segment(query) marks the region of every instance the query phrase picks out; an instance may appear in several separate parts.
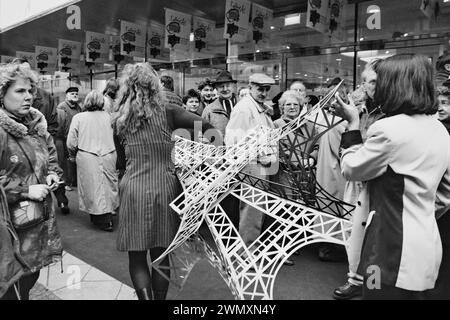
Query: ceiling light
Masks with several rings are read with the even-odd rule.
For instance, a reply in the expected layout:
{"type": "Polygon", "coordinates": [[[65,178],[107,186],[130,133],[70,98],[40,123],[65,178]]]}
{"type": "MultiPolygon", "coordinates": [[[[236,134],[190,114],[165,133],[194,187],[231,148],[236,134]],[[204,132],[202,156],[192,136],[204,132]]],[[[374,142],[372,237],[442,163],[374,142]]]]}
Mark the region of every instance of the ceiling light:
{"type": "Polygon", "coordinates": [[[190,42],[193,42],[195,39],[194,33],[192,31],[190,34],[190,42]]]}
{"type": "Polygon", "coordinates": [[[362,37],[361,36],[360,41],[364,41],[364,37],[362,37]]]}
{"type": "Polygon", "coordinates": [[[270,29],[273,30],[275,29],[275,26],[271,26],[270,29]]]}
{"type": "Polygon", "coordinates": [[[343,59],[337,58],[336,61],[341,62],[342,60],[343,59]]]}
{"type": "Polygon", "coordinates": [[[305,77],[309,76],[307,75],[309,74],[304,74],[305,77]]]}
{"type": "Polygon", "coordinates": [[[410,34],[406,33],[402,36],[406,37],[410,34]]]}
{"type": "Polygon", "coordinates": [[[301,20],[300,19],[300,13],[295,13],[297,14],[293,14],[287,15],[285,17],[285,26],[293,25],[298,24],[300,24],[301,20]]]}
{"type": "Polygon", "coordinates": [[[256,49],[256,53],[260,53],[260,52],[259,48],[257,51],[256,49]]]}
{"type": "Polygon", "coordinates": [[[290,48],[290,46],[285,46],[287,47],[285,48],[289,50],[290,48]]]}

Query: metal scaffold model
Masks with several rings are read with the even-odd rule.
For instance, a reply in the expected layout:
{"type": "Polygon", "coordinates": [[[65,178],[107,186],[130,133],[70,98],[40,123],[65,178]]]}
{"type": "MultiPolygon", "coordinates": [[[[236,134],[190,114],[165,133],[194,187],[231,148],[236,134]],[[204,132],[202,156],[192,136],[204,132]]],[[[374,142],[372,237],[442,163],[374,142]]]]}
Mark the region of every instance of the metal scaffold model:
{"type": "Polygon", "coordinates": [[[182,286],[193,267],[201,259],[206,259],[217,269],[236,299],[255,299],[272,300],[276,276],[284,263],[292,253],[309,244],[320,242],[345,244],[351,231],[351,223],[348,219],[354,209],[353,205],[341,201],[333,197],[315,183],[314,173],[295,156],[304,152],[306,144],[315,141],[343,120],[324,110],[342,83],[329,93],[305,115],[301,116],[279,129],[272,129],[264,127],[256,128],[235,145],[220,147],[179,139],[176,144],[175,163],[184,192],[170,205],[181,219],[179,230],[172,243],[166,251],[153,265],[162,274],[164,274],[159,262],[170,254],[172,261],[172,279],[175,284],[182,286]],[[220,205],[221,201],[230,194],[276,220],[250,245],[246,246],[238,232],[220,205]],[[290,186],[280,184],[260,179],[241,172],[257,156],[271,153],[274,148],[279,148],[281,162],[283,162],[283,173],[288,179],[290,186]],[[216,248],[212,249],[199,234],[199,229],[205,221],[214,241],[216,248]],[[308,187],[312,181],[315,189],[308,187]]]}

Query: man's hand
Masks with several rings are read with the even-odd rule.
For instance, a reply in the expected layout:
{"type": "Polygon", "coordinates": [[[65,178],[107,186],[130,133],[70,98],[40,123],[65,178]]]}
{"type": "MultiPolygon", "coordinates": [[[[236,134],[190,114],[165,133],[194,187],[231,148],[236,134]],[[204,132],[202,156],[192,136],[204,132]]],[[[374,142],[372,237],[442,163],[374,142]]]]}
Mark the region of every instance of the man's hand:
{"type": "Polygon", "coordinates": [[[27,196],[28,199],[41,202],[46,198],[50,191],[50,187],[46,185],[31,185],[33,186],[29,186],[29,188],[27,196]]]}

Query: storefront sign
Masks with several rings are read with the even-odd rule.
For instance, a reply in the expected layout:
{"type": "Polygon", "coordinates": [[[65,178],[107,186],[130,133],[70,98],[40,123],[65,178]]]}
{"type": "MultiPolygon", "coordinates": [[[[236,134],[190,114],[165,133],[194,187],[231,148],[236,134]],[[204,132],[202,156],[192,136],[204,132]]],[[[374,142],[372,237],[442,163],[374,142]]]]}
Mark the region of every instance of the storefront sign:
{"type": "Polygon", "coordinates": [[[57,58],[57,48],[46,47],[40,46],[35,46],[36,64],[35,68],[42,74],[44,75],[56,72],[57,58]]]}
{"type": "Polygon", "coordinates": [[[191,23],[192,17],[191,15],[169,9],[166,8],[165,11],[166,22],[165,29],[165,47],[171,49],[175,49],[183,51],[188,51],[190,48],[190,41],[191,23]]]}
{"type": "Polygon", "coordinates": [[[270,33],[270,27],[272,24],[273,15],[273,11],[269,9],[254,3],[252,5],[252,16],[253,40],[257,44],[261,41],[268,41],[270,33]]]}
{"type": "MultiPolygon", "coordinates": [[[[2,55],[1,57],[0,55],[0,63],[5,64],[10,63],[17,57],[9,56],[2,55]]],[[[33,65],[32,66],[33,68],[33,65]]]]}
{"type": "Polygon", "coordinates": [[[120,39],[121,41],[121,55],[128,56],[143,58],[145,57],[146,28],[143,26],[122,20],[121,23],[120,39]]]}
{"type": "Polygon", "coordinates": [[[371,15],[368,17],[366,25],[369,30],[380,30],[381,28],[381,10],[379,6],[375,5],[369,5],[367,9],[366,13],[371,15]]]}
{"type": "Polygon", "coordinates": [[[27,60],[30,65],[30,66],[34,67],[36,64],[35,53],[31,52],[16,51],[16,57],[22,59],[27,60]]]}
{"type": "Polygon", "coordinates": [[[238,42],[243,42],[247,41],[248,34],[249,30],[249,22],[250,10],[251,2],[244,0],[227,0],[226,3],[225,19],[224,34],[224,39],[231,39],[238,42]]]}
{"type": "Polygon", "coordinates": [[[72,6],[67,7],[67,14],[70,15],[67,19],[66,24],[68,29],[71,30],[81,30],[81,10],[79,6],[75,5],[70,5],[72,6]]]}
{"type": "Polygon", "coordinates": [[[106,63],[109,59],[109,46],[110,44],[109,35],[94,32],[86,31],[85,55],[86,59],[85,57],[86,62],[97,63],[106,63]]]}
{"type": "Polygon", "coordinates": [[[59,70],[64,72],[75,73],[79,73],[80,69],[80,62],[81,48],[82,44],[80,42],[76,42],[62,39],[58,39],[58,55],[59,59],[58,62],[59,70]]]}
{"type": "Polygon", "coordinates": [[[195,49],[200,52],[201,51],[208,48],[209,43],[214,40],[213,36],[215,31],[215,21],[210,20],[194,16],[193,19],[193,25],[194,39],[195,49]]]}

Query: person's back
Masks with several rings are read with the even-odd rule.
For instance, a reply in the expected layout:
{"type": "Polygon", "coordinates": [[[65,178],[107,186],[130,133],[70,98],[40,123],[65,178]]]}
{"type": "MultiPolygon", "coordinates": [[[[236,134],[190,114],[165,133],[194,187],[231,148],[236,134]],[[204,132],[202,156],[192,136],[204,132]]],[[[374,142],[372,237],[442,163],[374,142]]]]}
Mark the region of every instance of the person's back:
{"type": "Polygon", "coordinates": [[[76,125],[78,129],[78,149],[95,154],[99,156],[102,156],[115,150],[113,138],[113,130],[111,124],[111,117],[106,111],[94,111],[92,112],[83,112],[75,115],[72,122],[74,126],[76,125]]]}

